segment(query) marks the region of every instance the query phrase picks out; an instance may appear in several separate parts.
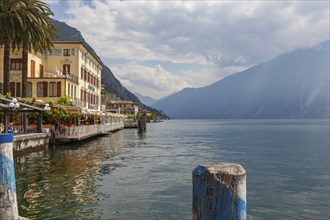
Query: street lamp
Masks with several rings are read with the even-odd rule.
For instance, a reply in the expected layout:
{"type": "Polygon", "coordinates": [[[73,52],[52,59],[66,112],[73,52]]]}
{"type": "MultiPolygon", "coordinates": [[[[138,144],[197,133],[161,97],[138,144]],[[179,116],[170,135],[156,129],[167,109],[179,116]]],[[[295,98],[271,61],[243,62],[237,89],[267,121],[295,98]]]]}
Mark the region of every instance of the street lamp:
{"type": "Polygon", "coordinates": [[[14,111],[18,109],[20,106],[20,105],[21,104],[17,103],[17,99],[15,98],[12,99],[12,100],[8,105],[10,109],[14,111]]]}
{"type": "Polygon", "coordinates": [[[85,119],[87,119],[89,114],[89,110],[87,109],[82,109],[82,113],[85,119]]]}
{"type": "Polygon", "coordinates": [[[49,104],[47,103],[46,102],[44,109],[46,112],[49,112],[51,109],[49,104]]]}

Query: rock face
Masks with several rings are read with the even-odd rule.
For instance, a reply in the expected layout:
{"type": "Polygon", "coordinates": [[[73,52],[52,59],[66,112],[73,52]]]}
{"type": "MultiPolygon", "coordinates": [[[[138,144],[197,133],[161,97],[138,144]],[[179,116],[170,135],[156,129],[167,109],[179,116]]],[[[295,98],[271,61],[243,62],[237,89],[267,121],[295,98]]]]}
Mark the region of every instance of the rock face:
{"type": "Polygon", "coordinates": [[[172,118],[329,118],[329,40],[316,47],[312,48],[299,49],[287,54],[282,55],[266,63],[261,64],[246,70],[227,77],[209,86],[195,89],[191,88],[187,88],[154,104],[153,106],[164,111],[172,118]]]}
{"type": "Polygon", "coordinates": [[[141,108],[145,108],[149,111],[153,112],[161,118],[169,118],[164,113],[141,103],[139,99],[132,93],[120,83],[120,82],[114,75],[108,66],[104,65],[103,63],[91,46],[85,41],[79,30],[68,25],[66,23],[55,20],[51,20],[58,30],[57,37],[57,41],[78,41],[83,43],[83,45],[95,55],[103,65],[101,82],[105,87],[106,90],[110,93],[112,93],[123,100],[129,100],[138,103],[141,108]]]}

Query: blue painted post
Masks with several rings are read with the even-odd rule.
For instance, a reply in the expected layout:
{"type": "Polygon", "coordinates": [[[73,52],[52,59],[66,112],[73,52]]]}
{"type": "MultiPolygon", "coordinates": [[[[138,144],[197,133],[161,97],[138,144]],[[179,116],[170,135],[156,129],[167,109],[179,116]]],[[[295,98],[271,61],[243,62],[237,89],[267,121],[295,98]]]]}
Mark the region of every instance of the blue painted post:
{"type": "Polygon", "coordinates": [[[246,211],[247,207],[246,202],[246,173],[243,167],[240,164],[224,163],[218,164],[210,164],[196,167],[193,171],[193,220],[224,220],[233,219],[246,220],[246,211]]]}
{"type": "Polygon", "coordinates": [[[14,170],[13,157],[13,133],[6,133],[4,134],[0,134],[0,219],[20,219],[18,215],[18,211],[16,193],[16,186],[14,170]]]}

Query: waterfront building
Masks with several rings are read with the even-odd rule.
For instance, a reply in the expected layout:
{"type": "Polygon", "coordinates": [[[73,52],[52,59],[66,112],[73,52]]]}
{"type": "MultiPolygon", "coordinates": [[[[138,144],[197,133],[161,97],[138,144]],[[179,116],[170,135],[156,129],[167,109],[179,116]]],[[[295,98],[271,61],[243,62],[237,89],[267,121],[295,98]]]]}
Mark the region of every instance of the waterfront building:
{"type": "Polygon", "coordinates": [[[139,107],[138,104],[132,101],[124,100],[112,100],[111,103],[111,112],[115,112],[114,111],[120,114],[126,114],[137,115],[139,111],[139,107]]]}
{"type": "MultiPolygon", "coordinates": [[[[28,53],[28,73],[27,96],[29,98],[35,97],[37,100],[41,100],[45,103],[51,101],[55,104],[60,96],[70,96],[75,106],[94,111],[101,111],[101,76],[102,64],[99,58],[95,56],[80,42],[59,41],[54,43],[54,47],[50,54],[44,54],[32,52],[28,53]]],[[[13,50],[10,56],[10,92],[12,97],[21,97],[22,91],[22,50],[13,50]]],[[[2,93],[3,83],[3,63],[4,49],[0,47],[0,93],[2,93]]]]}

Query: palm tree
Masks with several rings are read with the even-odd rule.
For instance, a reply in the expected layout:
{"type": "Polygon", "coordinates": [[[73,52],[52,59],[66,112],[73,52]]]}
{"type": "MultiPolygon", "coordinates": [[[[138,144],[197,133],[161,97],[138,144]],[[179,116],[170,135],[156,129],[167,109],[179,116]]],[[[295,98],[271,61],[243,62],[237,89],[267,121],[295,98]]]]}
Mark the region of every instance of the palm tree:
{"type": "Polygon", "coordinates": [[[3,94],[7,94],[9,92],[10,80],[10,48],[11,47],[14,49],[18,47],[19,43],[17,40],[25,28],[24,18],[25,10],[24,11],[25,5],[25,1],[19,0],[1,0],[0,3],[0,45],[3,45],[4,49],[4,63],[3,72],[4,76],[3,85],[3,94]]]}
{"type": "Polygon", "coordinates": [[[27,97],[27,88],[28,56],[28,52],[31,52],[33,50],[36,52],[43,52],[47,51],[50,52],[53,46],[53,41],[55,40],[56,30],[55,26],[51,22],[49,16],[53,14],[47,4],[38,0],[27,0],[27,8],[28,12],[25,17],[26,21],[26,32],[22,36],[22,43],[23,47],[22,58],[22,97],[27,97]]]}
{"type": "Polygon", "coordinates": [[[38,0],[0,0],[0,30],[2,30],[0,34],[0,44],[4,45],[4,78],[3,93],[5,94],[9,92],[10,80],[9,64],[10,58],[10,45],[13,49],[18,48],[23,48],[22,67],[22,97],[26,97],[27,89],[27,72],[28,52],[33,50],[37,52],[50,51],[53,45],[53,42],[55,38],[56,30],[49,17],[52,13],[47,4],[38,0]]]}

